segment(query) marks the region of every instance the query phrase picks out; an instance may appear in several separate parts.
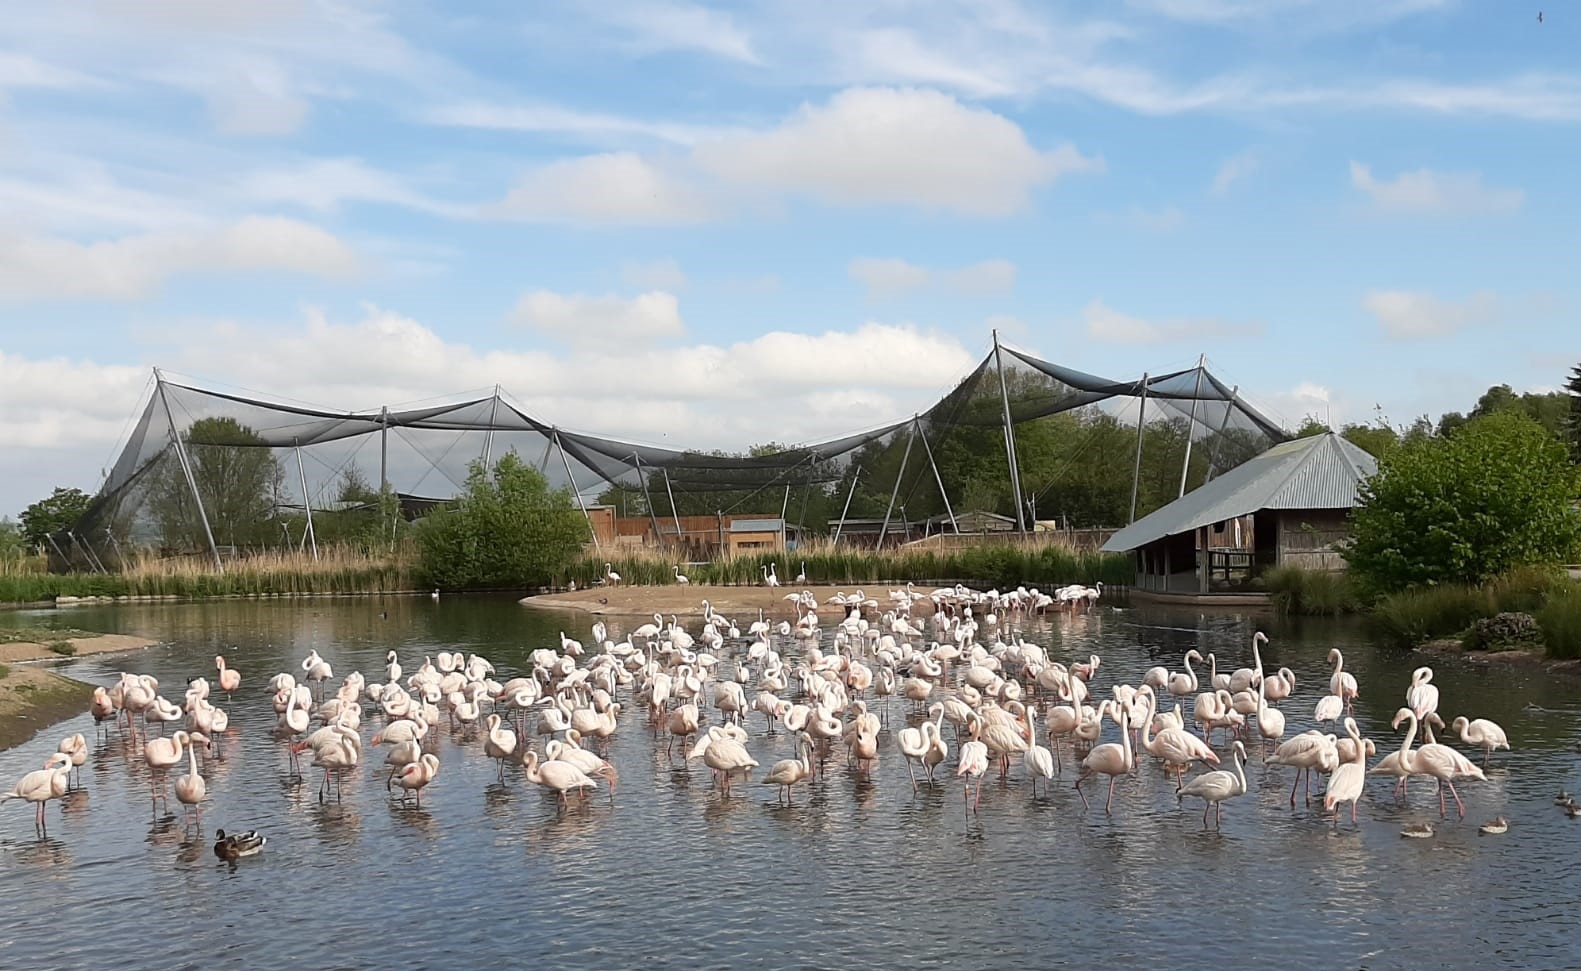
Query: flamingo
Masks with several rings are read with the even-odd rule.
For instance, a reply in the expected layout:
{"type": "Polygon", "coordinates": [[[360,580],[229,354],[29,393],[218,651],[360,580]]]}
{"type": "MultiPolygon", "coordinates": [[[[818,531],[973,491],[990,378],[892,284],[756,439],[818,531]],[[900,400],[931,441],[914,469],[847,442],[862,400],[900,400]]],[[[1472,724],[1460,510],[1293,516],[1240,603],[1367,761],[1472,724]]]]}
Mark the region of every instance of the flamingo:
{"type": "Polygon", "coordinates": [[[677,583],[681,585],[689,585],[690,581],[688,577],[684,575],[680,572],[679,565],[677,564],[674,569],[675,578],[677,583]]]}
{"type": "MultiPolygon", "coordinates": [[[[728,798],[732,773],[741,772],[746,781],[750,781],[750,769],[760,764],[750,756],[742,743],[722,727],[712,727],[702,734],[687,757],[688,761],[701,757],[705,763],[720,776],[723,797],[728,798]]],[[[835,734],[839,735],[837,721],[835,734]]]]}
{"type": "Polygon", "coordinates": [[[57,751],[70,757],[73,768],[78,773],[77,785],[81,786],[80,772],[81,766],[86,763],[88,755],[88,747],[84,736],[80,733],[76,733],[62,738],[57,747],[57,751]]]}
{"type": "Polygon", "coordinates": [[[528,748],[524,764],[528,780],[556,793],[559,805],[562,810],[567,806],[566,792],[574,790],[597,788],[597,783],[574,765],[564,761],[549,760],[540,765],[536,752],[528,748]]]}
{"type": "Polygon", "coordinates": [[[811,754],[814,747],[811,736],[804,731],[798,733],[797,745],[799,757],[795,759],[786,759],[776,762],[760,782],[765,785],[776,785],[777,789],[777,797],[784,799],[787,805],[791,804],[793,786],[811,777],[814,771],[811,761],[811,754]]]}
{"type": "Polygon", "coordinates": [[[1426,743],[1412,753],[1411,746],[1418,729],[1417,715],[1409,708],[1400,708],[1396,714],[1391,726],[1397,728],[1402,720],[1409,720],[1409,727],[1400,751],[1400,765],[1412,774],[1428,775],[1437,779],[1442,818],[1447,815],[1442,789],[1447,785],[1456,802],[1461,819],[1465,816],[1464,806],[1453,785],[1453,777],[1464,775],[1479,780],[1485,780],[1482,770],[1465,759],[1448,746],[1436,743],[1426,743]]]}
{"type": "Polygon", "coordinates": [[[1289,800],[1291,806],[1295,805],[1295,793],[1303,778],[1307,778],[1308,790],[1308,799],[1310,799],[1310,774],[1313,769],[1329,772],[1333,771],[1341,762],[1335,749],[1335,737],[1314,730],[1297,735],[1279,744],[1275,751],[1266,757],[1265,763],[1289,765],[1297,769],[1289,800]]]}
{"type": "Polygon", "coordinates": [[[221,690],[226,691],[228,704],[231,693],[237,690],[240,684],[240,674],[236,669],[228,667],[225,656],[216,654],[215,661],[218,671],[217,682],[221,690]]]}
{"type": "Polygon", "coordinates": [[[780,586],[780,582],[777,576],[776,569],[776,565],[771,563],[761,568],[765,585],[771,588],[776,588],[780,586]]]}
{"type": "Polygon", "coordinates": [[[989,765],[989,751],[987,746],[979,740],[982,724],[982,718],[974,714],[971,723],[972,739],[961,746],[956,777],[967,775],[966,787],[963,791],[963,801],[972,791],[972,781],[976,780],[976,798],[971,806],[975,810],[980,802],[981,780],[989,765]]]}
{"type": "Polygon", "coordinates": [[[1356,821],[1356,806],[1365,784],[1365,753],[1361,738],[1354,718],[1347,717],[1344,722],[1345,731],[1355,745],[1355,758],[1338,766],[1331,776],[1324,795],[1324,811],[1333,813],[1337,825],[1339,818],[1338,806],[1348,801],[1351,805],[1353,825],[1356,821]]]}
{"type": "Polygon", "coordinates": [[[1331,677],[1330,684],[1331,693],[1340,696],[1344,701],[1347,713],[1351,710],[1355,698],[1359,696],[1359,688],[1356,678],[1343,670],[1343,656],[1339,648],[1332,648],[1328,654],[1328,663],[1334,664],[1334,670],[1331,677]]]}
{"type": "Polygon", "coordinates": [[[803,585],[807,583],[807,577],[805,565],[805,561],[801,561],[800,570],[796,576],[794,582],[798,585],[803,585]]]}
{"type": "Polygon", "coordinates": [[[498,714],[491,713],[486,720],[487,734],[485,741],[485,753],[499,762],[499,780],[503,781],[506,762],[514,756],[517,745],[517,736],[511,729],[501,727],[502,719],[498,714]]]}
{"type": "MultiPolygon", "coordinates": [[[[1082,762],[1081,771],[1075,783],[1075,789],[1081,797],[1085,809],[1088,805],[1085,795],[1081,790],[1081,782],[1093,774],[1104,774],[1110,777],[1109,793],[1105,808],[1106,813],[1111,811],[1114,786],[1119,777],[1130,772],[1133,762],[1128,716],[1125,708],[1119,708],[1119,717],[1122,739],[1121,743],[1108,743],[1094,747],[1082,762]]],[[[1106,710],[1112,710],[1113,702],[1106,700],[1099,706],[1098,718],[1100,724],[1106,710]]]]}
{"type": "Polygon", "coordinates": [[[1037,781],[1039,777],[1045,779],[1045,788],[1055,775],[1055,765],[1053,755],[1049,749],[1038,744],[1034,721],[1035,716],[1033,710],[1034,706],[1029,704],[1025,709],[1025,716],[1028,744],[1023,757],[1026,774],[1032,781],[1033,799],[1037,794],[1037,781]]]}
{"type": "Polygon", "coordinates": [[[1184,658],[1185,674],[1178,673],[1170,675],[1167,688],[1171,695],[1179,698],[1197,693],[1199,682],[1190,662],[1195,658],[1199,663],[1203,661],[1202,655],[1193,648],[1187,652],[1184,658]]]}
{"type": "Polygon", "coordinates": [[[174,788],[178,801],[182,804],[184,819],[190,807],[196,814],[196,821],[201,830],[201,803],[206,795],[206,782],[198,771],[195,747],[188,745],[187,750],[189,765],[189,773],[178,777],[175,781],[174,788]]]}
{"type": "Polygon", "coordinates": [[[1272,678],[1263,678],[1258,695],[1257,724],[1260,735],[1267,741],[1277,742],[1283,736],[1285,729],[1285,716],[1279,709],[1269,706],[1267,697],[1272,678]]]}
{"type": "Polygon", "coordinates": [[[1344,712],[1344,701],[1338,694],[1329,694],[1320,699],[1314,709],[1314,720],[1320,723],[1337,721],[1344,712]]]}
{"type": "Polygon", "coordinates": [[[417,808],[421,809],[421,791],[436,777],[440,767],[439,759],[435,754],[425,753],[417,761],[403,767],[393,781],[404,790],[400,799],[404,802],[408,793],[415,796],[417,808]]]}
{"type": "Polygon", "coordinates": [[[1431,667],[1421,666],[1413,672],[1411,684],[1406,693],[1406,702],[1421,723],[1425,723],[1430,715],[1436,713],[1439,700],[1439,689],[1430,683],[1434,675],[1431,667]]]}
{"type": "MultiPolygon", "coordinates": [[[[96,730],[101,729],[104,722],[117,717],[117,710],[109,692],[103,686],[97,686],[94,690],[90,705],[90,711],[94,719],[96,730]]],[[[108,729],[104,729],[107,735],[108,729]]]]}
{"type": "Polygon", "coordinates": [[[913,791],[918,791],[913,763],[922,764],[930,784],[934,781],[934,769],[948,754],[943,742],[940,729],[944,712],[944,704],[936,703],[929,707],[930,718],[922,722],[918,727],[902,729],[898,734],[897,741],[902,753],[907,759],[908,772],[911,776],[913,791]]]}
{"type": "Polygon", "coordinates": [[[1205,799],[1203,824],[1206,829],[1209,809],[1215,809],[1215,825],[1222,825],[1222,805],[1225,800],[1242,795],[1248,790],[1243,768],[1247,756],[1245,748],[1241,741],[1235,739],[1232,743],[1232,759],[1233,771],[1217,770],[1195,777],[1177,792],[1177,803],[1188,796],[1205,799]]]}
{"type": "Polygon", "coordinates": [[[612,565],[609,561],[604,564],[604,575],[606,583],[610,585],[619,585],[621,578],[620,574],[612,570],[612,565]]]}
{"type": "Polygon", "coordinates": [[[1491,752],[1500,748],[1509,749],[1510,747],[1505,731],[1493,721],[1486,719],[1469,720],[1464,716],[1459,716],[1452,722],[1452,729],[1460,734],[1462,741],[1469,745],[1482,748],[1484,753],[1483,763],[1484,767],[1491,752]]]}
{"type": "Polygon", "coordinates": [[[8,793],[0,794],[0,803],[13,799],[22,799],[35,804],[37,808],[35,825],[41,836],[47,836],[47,827],[45,817],[45,805],[49,800],[62,798],[68,790],[68,777],[71,770],[71,756],[58,752],[49,756],[42,769],[26,773],[8,793]]]}
{"type": "Polygon", "coordinates": [[[1155,737],[1153,725],[1156,712],[1156,697],[1151,687],[1144,685],[1147,702],[1147,717],[1142,723],[1142,745],[1145,750],[1164,761],[1167,769],[1177,769],[1177,792],[1182,784],[1181,777],[1191,762],[1200,761],[1218,764],[1219,758],[1205,741],[1179,727],[1171,727],[1160,730],[1155,737]]]}

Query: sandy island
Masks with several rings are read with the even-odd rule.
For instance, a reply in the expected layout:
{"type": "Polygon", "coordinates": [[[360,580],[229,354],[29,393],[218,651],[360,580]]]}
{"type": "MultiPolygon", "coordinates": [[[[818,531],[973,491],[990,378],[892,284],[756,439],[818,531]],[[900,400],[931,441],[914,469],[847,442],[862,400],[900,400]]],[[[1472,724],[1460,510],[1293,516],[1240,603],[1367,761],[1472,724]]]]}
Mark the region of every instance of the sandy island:
{"type": "Polygon", "coordinates": [[[135,636],[108,634],[64,637],[47,643],[20,641],[0,643],[0,726],[0,752],[27,741],[39,732],[65,719],[85,711],[94,686],[61,675],[40,664],[20,663],[145,649],[159,642],[135,636]],[[68,656],[50,648],[62,641],[70,645],[72,652],[68,656]]]}
{"type": "MultiPolygon", "coordinates": [[[[646,615],[654,613],[691,617],[703,615],[702,601],[707,599],[715,611],[729,615],[742,615],[762,609],[771,619],[794,619],[797,611],[787,598],[809,589],[821,605],[837,593],[852,595],[861,590],[864,598],[876,600],[884,610],[891,606],[890,591],[904,585],[871,583],[840,586],[814,586],[797,589],[742,586],[688,585],[599,587],[527,597],[519,601],[528,606],[578,610],[597,615],[646,615]]],[[[913,607],[914,617],[932,614],[932,603],[925,600],[913,607]]],[[[831,605],[821,610],[838,620],[842,610],[836,605],[831,605]]]]}

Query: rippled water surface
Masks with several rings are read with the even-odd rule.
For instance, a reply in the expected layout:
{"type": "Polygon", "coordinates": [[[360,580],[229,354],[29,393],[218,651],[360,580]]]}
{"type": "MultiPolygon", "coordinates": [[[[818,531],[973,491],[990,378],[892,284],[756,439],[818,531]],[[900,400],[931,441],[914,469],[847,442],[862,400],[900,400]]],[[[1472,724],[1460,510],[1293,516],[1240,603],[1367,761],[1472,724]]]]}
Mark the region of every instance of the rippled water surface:
{"type": "MultiPolygon", "coordinates": [[[[635,706],[627,705],[609,754],[621,780],[612,806],[601,797],[567,812],[518,774],[499,785],[478,733],[440,732],[441,773],[416,810],[386,795],[373,746],[335,804],[288,776],[264,681],[316,648],[341,675],[355,668],[381,681],[384,651],[395,648],[408,672],[442,648],[485,653],[504,678],[524,670],[531,649],[558,645],[559,630],[588,641],[589,617],[541,612],[499,600],[413,600],[123,606],[0,616],[0,624],[54,622],[154,636],[168,643],[141,654],[66,662],[70,675],[107,685],[123,669],[154,674],[177,701],[187,677],[213,674],[212,655],[222,650],[244,676],[217,759],[210,761],[202,837],[185,835],[178,818],[152,810],[146,769],[118,735],[96,743],[79,792],[49,808],[49,839],[34,836],[30,806],[13,801],[0,808],[0,968],[762,967],[1016,968],[1063,964],[1411,968],[1446,965],[1548,968],[1581,965],[1577,862],[1581,828],[1552,805],[1559,788],[1581,790],[1581,710],[1575,684],[1525,669],[1490,671],[1451,661],[1436,666],[1443,716],[1491,717],[1506,727],[1515,750],[1495,756],[1488,782],[1462,786],[1469,814],[1426,841],[1401,839],[1401,826],[1439,817],[1430,783],[1415,783],[1408,806],[1393,799],[1390,779],[1370,778],[1357,827],[1325,823],[1314,808],[1287,805],[1292,769],[1249,763],[1250,794],[1226,805],[1222,832],[1204,831],[1199,803],[1178,808],[1171,784],[1151,760],[1117,786],[1114,812],[1081,808],[1068,766],[1050,795],[1033,798],[1018,762],[1007,783],[987,782],[978,814],[965,812],[952,749],[937,788],[914,794],[889,730],[871,782],[833,760],[826,778],[799,789],[795,807],[777,807],[771,787],[739,786],[728,802],[710,788],[706,766],[668,758],[635,706]],[[233,866],[214,859],[208,838],[216,826],[268,833],[265,854],[233,866]],[[1479,836],[1476,824],[1501,812],[1511,820],[1506,836],[1479,836]]],[[[1261,623],[1273,637],[1265,661],[1296,670],[1287,736],[1306,729],[1327,683],[1326,650],[1341,645],[1362,687],[1356,716],[1383,754],[1399,745],[1388,725],[1419,657],[1373,649],[1354,625],[1137,608],[1105,608],[1087,616],[1042,618],[1017,627],[1062,661],[1101,654],[1095,697],[1194,646],[1234,667],[1250,664],[1249,635],[1261,623]]],[[[95,731],[86,714],[0,756],[0,784],[39,766],[63,734],[95,731]]],[[[785,733],[768,736],[754,713],[750,749],[763,767],[794,753],[785,733]]],[[[890,730],[901,728],[909,707],[897,699],[887,711],[890,730]]]]}

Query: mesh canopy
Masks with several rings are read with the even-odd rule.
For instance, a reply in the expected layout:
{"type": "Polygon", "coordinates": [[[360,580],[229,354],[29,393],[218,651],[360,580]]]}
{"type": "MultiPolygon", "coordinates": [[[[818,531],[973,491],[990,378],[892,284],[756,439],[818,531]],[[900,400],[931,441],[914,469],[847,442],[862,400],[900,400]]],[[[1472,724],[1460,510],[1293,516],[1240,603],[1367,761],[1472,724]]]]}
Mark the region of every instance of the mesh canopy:
{"type": "Polygon", "coordinates": [[[305,544],[310,510],[317,540],[341,539],[392,517],[396,507],[409,517],[462,491],[473,462],[513,452],[584,504],[612,504],[620,514],[653,519],[720,514],[777,515],[808,531],[834,531],[844,521],[881,518],[909,531],[933,532],[965,509],[1000,514],[1021,525],[1036,517],[1074,526],[1115,526],[1128,521],[1135,473],[1139,515],[1175,497],[1183,467],[1195,485],[1290,436],[1201,366],[1123,382],[1090,375],[1007,348],[989,355],[934,406],[909,419],[823,442],[732,453],[666,448],[565,430],[528,415],[500,393],[397,410],[335,412],[178,383],[159,376],[91,507],[74,528],[56,537],[59,551],[82,567],[108,563],[140,547],[192,553],[215,547],[243,550],[305,544]],[[1005,435],[1007,411],[1016,443],[1019,483],[1010,482],[1005,435]]]}

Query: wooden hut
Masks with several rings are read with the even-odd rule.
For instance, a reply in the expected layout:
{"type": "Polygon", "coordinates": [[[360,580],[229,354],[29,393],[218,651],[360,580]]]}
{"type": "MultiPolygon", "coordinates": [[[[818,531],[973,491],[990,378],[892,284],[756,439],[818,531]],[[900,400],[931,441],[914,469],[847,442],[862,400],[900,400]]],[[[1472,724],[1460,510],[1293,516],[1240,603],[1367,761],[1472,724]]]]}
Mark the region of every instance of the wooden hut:
{"type": "Polygon", "coordinates": [[[1117,532],[1101,547],[1104,552],[1133,552],[1136,568],[1135,591],[1163,599],[1206,600],[1219,597],[1260,599],[1255,579],[1274,565],[1288,565],[1317,570],[1344,570],[1344,561],[1336,546],[1348,536],[1349,511],[1356,505],[1360,484],[1377,470],[1376,460],[1369,453],[1335,433],[1281,443],[1117,532]]]}

